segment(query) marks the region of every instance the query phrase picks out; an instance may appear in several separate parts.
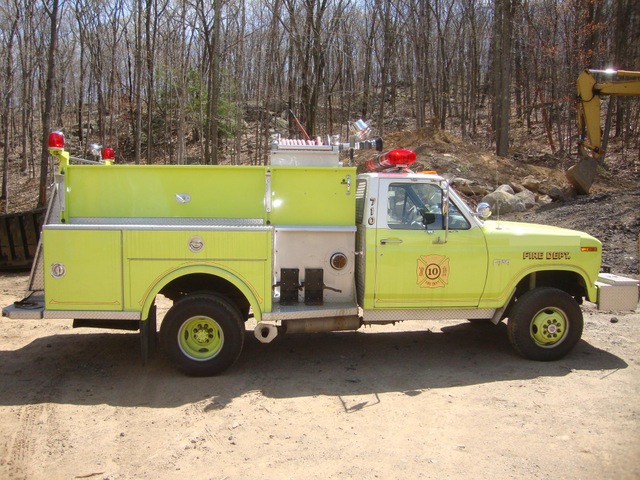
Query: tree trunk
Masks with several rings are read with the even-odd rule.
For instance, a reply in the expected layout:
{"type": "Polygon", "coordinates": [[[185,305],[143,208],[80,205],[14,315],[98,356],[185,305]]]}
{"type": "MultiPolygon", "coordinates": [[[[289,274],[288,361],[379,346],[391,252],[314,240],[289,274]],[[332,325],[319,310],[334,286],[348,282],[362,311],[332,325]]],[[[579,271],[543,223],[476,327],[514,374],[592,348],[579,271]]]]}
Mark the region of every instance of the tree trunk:
{"type": "Polygon", "coordinates": [[[214,0],[214,15],[212,55],[210,59],[211,79],[210,102],[211,108],[210,129],[211,155],[210,159],[213,166],[219,163],[218,157],[219,147],[219,129],[218,106],[220,98],[220,63],[221,45],[220,47],[221,34],[222,0],[214,0]]]}
{"type": "Polygon", "coordinates": [[[371,73],[373,60],[372,55],[373,44],[376,31],[376,25],[375,16],[370,16],[370,28],[368,31],[366,44],[364,50],[365,54],[363,80],[363,87],[361,111],[362,118],[366,118],[369,113],[369,101],[371,85],[371,73]]]}
{"type": "Polygon", "coordinates": [[[493,128],[496,138],[496,154],[500,156],[507,156],[509,151],[510,92],[511,66],[512,24],[513,9],[517,0],[495,0],[494,27],[493,36],[494,40],[493,51],[493,128]]]}
{"type": "Polygon", "coordinates": [[[146,40],[147,92],[147,123],[146,127],[147,139],[147,163],[151,164],[153,160],[153,123],[154,101],[154,61],[155,37],[157,16],[152,16],[153,7],[155,4],[155,0],[146,0],[145,14],[146,40]]]}
{"type": "Polygon", "coordinates": [[[50,32],[50,39],[48,52],[46,84],[44,95],[44,107],[42,117],[42,148],[40,166],[40,173],[39,190],[37,206],[42,207],[46,205],[47,201],[48,166],[49,162],[48,143],[48,137],[51,127],[51,120],[55,80],[56,74],[55,56],[57,48],[58,26],[59,0],[52,0],[51,8],[46,5],[51,27],[50,32]]]}
{"type": "MultiPolygon", "coordinates": [[[[237,81],[242,85],[244,82],[244,66],[243,62],[244,58],[244,42],[246,18],[246,9],[244,0],[240,0],[240,31],[238,32],[239,44],[239,50],[235,66],[237,81]]],[[[240,164],[242,129],[243,120],[242,115],[242,90],[238,89],[236,96],[235,141],[234,164],[240,164]]]]}
{"type": "Polygon", "coordinates": [[[2,119],[3,141],[4,145],[3,152],[3,167],[2,190],[0,194],[0,200],[5,200],[5,212],[6,214],[8,203],[8,158],[10,146],[9,143],[9,136],[11,105],[11,99],[13,95],[13,45],[19,18],[17,13],[14,22],[9,32],[6,56],[5,89],[4,96],[5,96],[2,114],[2,119]]]}
{"type": "MultiPolygon", "coordinates": [[[[176,90],[177,112],[177,136],[176,163],[180,165],[184,164],[186,159],[186,110],[185,106],[186,98],[186,86],[188,66],[188,62],[184,55],[180,55],[180,67],[178,77],[176,90]]],[[[186,52],[186,39],[187,35],[185,22],[187,9],[186,0],[183,0],[180,4],[180,52],[186,52]]]]}
{"type": "Polygon", "coordinates": [[[141,159],[142,108],[142,91],[141,87],[142,83],[142,33],[143,13],[142,0],[136,0],[136,16],[135,30],[136,34],[134,60],[134,81],[133,79],[135,109],[134,140],[134,149],[135,163],[140,165],[141,159]]]}

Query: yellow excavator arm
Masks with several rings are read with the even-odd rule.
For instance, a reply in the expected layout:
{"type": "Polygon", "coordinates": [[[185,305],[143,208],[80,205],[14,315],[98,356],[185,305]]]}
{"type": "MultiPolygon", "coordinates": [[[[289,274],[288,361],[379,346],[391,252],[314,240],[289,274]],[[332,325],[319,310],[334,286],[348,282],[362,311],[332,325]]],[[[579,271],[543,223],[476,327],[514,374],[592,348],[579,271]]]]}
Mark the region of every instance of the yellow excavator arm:
{"type": "Polygon", "coordinates": [[[600,97],[605,95],[622,96],[640,96],[640,71],[614,70],[592,70],[586,69],[579,76],[577,80],[577,90],[578,130],[580,137],[578,144],[581,160],[567,171],[567,178],[579,193],[588,193],[590,188],[594,181],[598,163],[604,155],[602,148],[602,137],[600,123],[600,112],[601,108],[600,97]],[[593,73],[603,73],[613,75],[620,80],[598,83],[593,73]],[[629,81],[625,78],[634,78],[629,81]]]}

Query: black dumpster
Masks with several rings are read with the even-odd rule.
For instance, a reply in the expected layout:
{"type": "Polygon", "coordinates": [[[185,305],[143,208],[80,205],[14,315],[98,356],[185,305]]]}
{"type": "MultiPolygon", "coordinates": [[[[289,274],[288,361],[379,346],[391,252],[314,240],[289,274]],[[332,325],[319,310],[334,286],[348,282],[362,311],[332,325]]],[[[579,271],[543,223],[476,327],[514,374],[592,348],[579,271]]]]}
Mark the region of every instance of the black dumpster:
{"type": "Polygon", "coordinates": [[[30,268],[35,257],[39,238],[42,226],[46,213],[46,208],[40,208],[34,210],[17,213],[0,215],[0,270],[25,270],[30,268]]]}

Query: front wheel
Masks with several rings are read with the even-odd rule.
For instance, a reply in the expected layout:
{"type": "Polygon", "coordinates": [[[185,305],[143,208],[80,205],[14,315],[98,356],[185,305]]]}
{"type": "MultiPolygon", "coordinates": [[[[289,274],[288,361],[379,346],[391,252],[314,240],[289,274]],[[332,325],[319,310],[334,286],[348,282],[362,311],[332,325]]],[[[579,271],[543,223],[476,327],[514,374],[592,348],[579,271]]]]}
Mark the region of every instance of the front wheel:
{"type": "Polygon", "coordinates": [[[583,320],[581,308],[570,295],[563,291],[555,288],[544,287],[528,291],[516,301],[509,316],[507,330],[510,342],[517,352],[525,358],[542,361],[550,361],[562,358],[573,349],[581,337],[583,329],[583,320]]]}
{"type": "Polygon", "coordinates": [[[244,326],[240,313],[236,307],[225,299],[214,295],[198,294],[186,297],[176,302],[167,313],[162,322],[160,332],[163,347],[178,369],[189,375],[196,376],[209,376],[217,374],[233,365],[242,351],[244,340],[244,326]]]}

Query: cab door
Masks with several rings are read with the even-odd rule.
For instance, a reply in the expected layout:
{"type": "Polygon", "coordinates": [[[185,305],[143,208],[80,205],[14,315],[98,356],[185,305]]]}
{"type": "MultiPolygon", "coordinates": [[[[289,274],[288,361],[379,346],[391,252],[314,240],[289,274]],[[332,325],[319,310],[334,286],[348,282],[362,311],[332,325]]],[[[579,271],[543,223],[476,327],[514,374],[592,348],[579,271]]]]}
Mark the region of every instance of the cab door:
{"type": "Polygon", "coordinates": [[[374,308],[386,309],[409,308],[477,307],[485,285],[487,272],[487,247],[482,230],[463,215],[460,209],[453,203],[449,203],[449,230],[446,236],[443,209],[444,193],[438,183],[399,178],[395,179],[381,179],[378,193],[379,205],[376,235],[376,267],[374,301],[374,308]]]}

